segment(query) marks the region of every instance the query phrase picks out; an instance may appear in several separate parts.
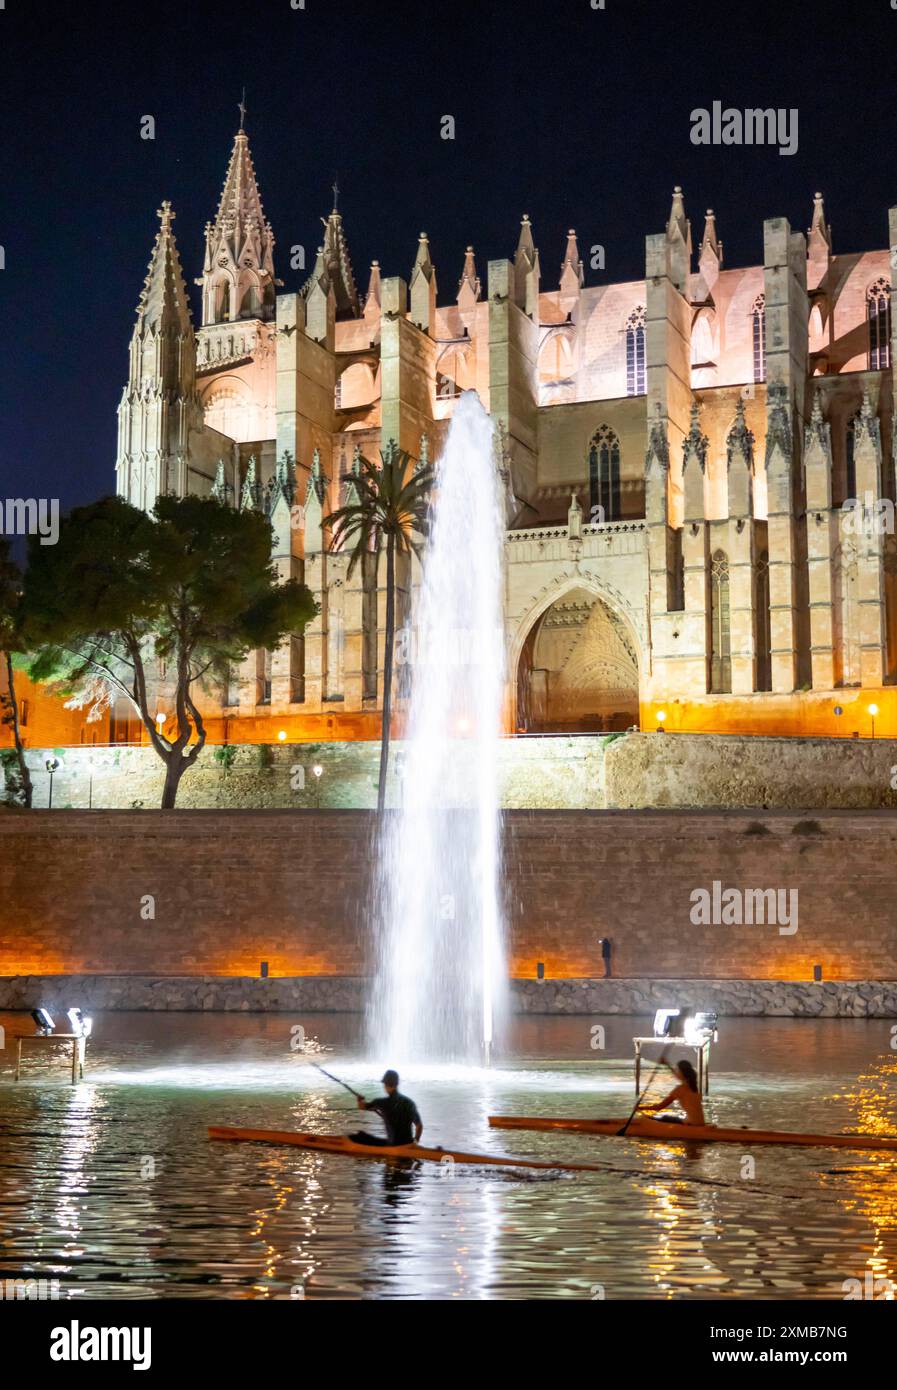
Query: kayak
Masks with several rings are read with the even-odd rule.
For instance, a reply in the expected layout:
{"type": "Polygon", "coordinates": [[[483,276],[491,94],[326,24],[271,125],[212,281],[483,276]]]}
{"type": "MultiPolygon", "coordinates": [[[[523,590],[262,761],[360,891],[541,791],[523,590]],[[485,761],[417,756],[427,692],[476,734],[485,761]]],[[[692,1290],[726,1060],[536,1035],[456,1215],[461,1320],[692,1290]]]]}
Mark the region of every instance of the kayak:
{"type": "Polygon", "coordinates": [[[673,1142],[690,1142],[827,1147],[897,1151],[897,1136],[880,1136],[868,1134],[840,1134],[828,1135],[718,1127],[713,1125],[698,1126],[640,1118],[627,1125],[626,1118],[598,1120],[566,1118],[503,1116],[489,1116],[489,1125],[496,1128],[538,1131],[562,1131],[618,1137],[625,1126],[627,1138],[673,1142]]]}
{"type": "Polygon", "coordinates": [[[289,1145],[326,1154],[378,1159],[403,1158],[419,1161],[476,1165],[485,1165],[557,1171],[605,1172],[607,1165],[527,1160],[504,1155],[475,1154],[412,1144],[401,1146],[375,1146],[356,1143],[346,1136],[220,1126],[210,1126],[207,1133],[211,1139],[268,1143],[278,1145],[289,1145]]]}

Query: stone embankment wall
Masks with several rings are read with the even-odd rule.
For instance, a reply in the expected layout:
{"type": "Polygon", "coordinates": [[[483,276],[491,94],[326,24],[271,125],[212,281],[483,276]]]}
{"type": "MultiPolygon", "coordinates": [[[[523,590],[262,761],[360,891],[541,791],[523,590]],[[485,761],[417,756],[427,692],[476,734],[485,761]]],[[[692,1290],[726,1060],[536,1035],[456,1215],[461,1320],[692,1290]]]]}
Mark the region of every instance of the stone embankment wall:
{"type": "Polygon", "coordinates": [[[801,738],[645,732],[608,742],[605,757],[606,805],[610,808],[750,808],[825,809],[897,808],[897,739],[801,738]]]}
{"type": "MultiPolygon", "coordinates": [[[[897,819],[889,812],[616,812],[508,811],[503,819],[509,973],[532,980],[541,962],[549,979],[590,978],[601,974],[600,937],[612,941],[612,973],[620,979],[812,981],[817,965],[825,982],[897,979],[897,819]]],[[[264,960],[273,976],[364,976],[371,971],[377,817],[362,811],[174,811],[168,812],[8,812],[0,818],[0,976],[70,974],[177,976],[258,976],[264,960]]]]}
{"type": "MultiPolygon", "coordinates": [[[[507,809],[700,808],[862,809],[897,808],[897,740],[797,738],[652,732],[605,736],[594,735],[503,739],[499,745],[500,798],[507,809]]],[[[352,742],[249,744],[206,748],[181,783],[177,802],[181,809],[371,809],[375,806],[380,743],[352,742]]],[[[59,756],[63,765],[53,778],[53,809],[152,809],[160,804],[163,779],[162,763],[148,746],[84,747],[28,750],[35,788],[34,807],[46,807],[50,793],[46,757],[59,756]]],[[[400,805],[404,747],[398,739],[394,742],[387,802],[400,805]]]]}
{"type": "MultiPolygon", "coordinates": [[[[780,981],[548,979],[512,981],[511,1011],[522,1014],[600,1017],[604,1015],[650,1016],[657,1008],[683,1006],[714,1010],[722,1017],[897,1017],[897,982],[784,982],[780,981]]],[[[87,1012],[104,1010],[308,1013],[362,1012],[368,995],[368,980],[356,977],[285,977],[262,979],[191,976],[172,977],[55,975],[0,978],[0,1010],[29,1010],[39,1004],[58,1013],[75,1003],[87,1012]]]]}
{"type": "MultiPolygon", "coordinates": [[[[370,809],[376,807],[380,742],[351,742],[252,744],[232,745],[229,749],[207,746],[179,784],[178,807],[182,809],[300,809],[339,808],[370,809]]],[[[153,809],[160,805],[164,776],[163,763],[148,746],[84,747],[28,750],[27,756],[34,784],[34,807],[46,808],[50,796],[46,759],[60,757],[62,765],[53,778],[53,809],[153,809]]],[[[546,807],[588,809],[604,807],[604,740],[603,736],[509,738],[499,743],[499,771],[502,805],[511,808],[546,807]]],[[[392,742],[388,805],[400,805],[404,744],[399,739],[392,742]]]]}

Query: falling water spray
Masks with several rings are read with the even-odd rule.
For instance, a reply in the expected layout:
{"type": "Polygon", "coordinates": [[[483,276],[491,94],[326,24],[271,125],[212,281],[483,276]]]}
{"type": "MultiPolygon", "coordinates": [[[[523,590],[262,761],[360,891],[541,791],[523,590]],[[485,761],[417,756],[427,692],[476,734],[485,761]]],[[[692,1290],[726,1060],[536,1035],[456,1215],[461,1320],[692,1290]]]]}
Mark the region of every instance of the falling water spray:
{"type": "Polygon", "coordinates": [[[466,392],[457,404],[437,468],[431,527],[422,567],[422,582],[410,629],[402,633],[398,659],[410,662],[410,697],[399,806],[387,812],[380,836],[377,918],[377,971],[369,1019],[370,1044],[397,1066],[405,1062],[488,1061],[506,990],[500,886],[501,848],[497,763],[505,674],[505,649],[502,620],[503,496],[495,458],[493,423],[474,392],[466,392]]]}

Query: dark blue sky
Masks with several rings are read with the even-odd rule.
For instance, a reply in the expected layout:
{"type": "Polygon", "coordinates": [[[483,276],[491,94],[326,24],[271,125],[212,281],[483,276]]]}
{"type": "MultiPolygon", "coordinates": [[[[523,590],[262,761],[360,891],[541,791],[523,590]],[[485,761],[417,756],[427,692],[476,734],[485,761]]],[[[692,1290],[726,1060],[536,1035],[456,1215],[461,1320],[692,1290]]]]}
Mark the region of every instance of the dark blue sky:
{"type": "Polygon", "coordinates": [[[513,253],[521,212],[533,217],[546,288],[555,285],[568,224],[578,228],[581,248],[600,242],[606,249],[606,272],[588,272],[588,284],[643,274],[645,234],[663,228],[674,182],[683,184],[696,238],[707,206],[714,206],[729,265],[761,260],[763,217],[784,215],[804,231],[816,187],[824,191],[837,251],[887,245],[887,205],[897,202],[897,154],[890,100],[897,17],[888,0],[826,6],[727,0],[721,5],[607,0],[604,12],[581,0],[375,4],[358,0],[305,0],[305,11],[280,0],[249,6],[228,0],[52,6],[9,0],[0,14],[3,116],[0,305],[0,496],[59,496],[65,506],[114,490],[116,407],[126,377],[128,340],[163,197],[175,204],[177,238],[188,281],[201,271],[204,222],[214,214],[237,121],[240,87],[247,85],[247,126],[266,211],[278,240],[277,272],[292,290],[306,277],[288,268],[290,244],[317,245],[335,170],[357,280],[364,291],[370,258],[379,257],[385,274],[409,274],[420,229],[429,232],[442,300],[453,298],[466,244],[472,241],[483,278],[488,259],[513,253]],[[718,100],[733,107],[798,107],[800,145],[790,159],[765,148],[697,147],[690,144],[690,111],[718,100]],[[455,142],[439,139],[440,116],[456,118],[455,142]],[[155,116],[156,140],[140,140],[140,117],[155,116]]]}

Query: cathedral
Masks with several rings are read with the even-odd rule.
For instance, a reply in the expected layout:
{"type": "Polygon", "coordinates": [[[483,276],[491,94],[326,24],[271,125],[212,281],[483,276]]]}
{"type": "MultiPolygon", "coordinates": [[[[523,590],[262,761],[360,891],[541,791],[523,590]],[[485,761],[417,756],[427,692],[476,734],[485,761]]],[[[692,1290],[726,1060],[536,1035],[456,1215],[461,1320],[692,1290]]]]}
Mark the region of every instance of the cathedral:
{"type": "MultiPolygon", "coordinates": [[[[893,363],[897,342],[890,304],[897,270],[897,208],[892,208],[883,248],[836,255],[821,193],[816,193],[806,235],[775,216],[762,225],[763,262],[729,269],[714,214],[708,210],[697,245],[678,186],[663,230],[645,237],[645,278],[625,283],[586,283],[596,248],[581,248],[571,229],[557,271],[545,275],[534,227],[524,214],[513,258],[488,261],[481,276],[472,245],[439,273],[453,288],[440,294],[427,234],[420,233],[407,279],[371,264],[363,293],[356,282],[343,217],[334,204],[309,278],[293,288],[278,278],[273,230],[265,217],[247,132],[241,124],[201,255],[201,323],[194,325],[170,205],[164,202],[131,341],[128,379],[119,405],[117,492],[147,510],[161,493],[214,495],[229,505],[263,510],[271,520],[278,573],[303,579],[320,604],[316,621],[278,650],[255,652],[207,704],[210,736],[218,741],[377,738],[382,697],[385,595],[375,562],[347,576],[347,558],[332,548],[325,518],[346,500],[346,478],[357,458],[399,447],[416,460],[436,460],[458,396],[474,389],[496,423],[496,462],[506,483],[505,612],[508,732],[551,733],[645,729],[866,735],[869,709],[897,729],[897,542],[894,535],[893,363]]],[[[398,575],[401,624],[414,628],[414,566],[398,575]]],[[[397,669],[399,719],[409,673],[397,669]]],[[[110,736],[128,737],[124,713],[110,736]]]]}

